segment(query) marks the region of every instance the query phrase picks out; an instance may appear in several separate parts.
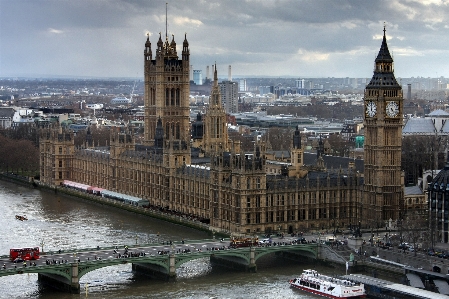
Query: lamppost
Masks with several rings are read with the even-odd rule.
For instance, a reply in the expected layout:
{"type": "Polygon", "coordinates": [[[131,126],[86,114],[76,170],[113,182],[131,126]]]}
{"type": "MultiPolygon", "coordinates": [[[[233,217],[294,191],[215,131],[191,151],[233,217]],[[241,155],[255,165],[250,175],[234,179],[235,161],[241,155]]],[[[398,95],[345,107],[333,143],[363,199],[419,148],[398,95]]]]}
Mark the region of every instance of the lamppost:
{"type": "Polygon", "coordinates": [[[136,242],[136,246],[137,244],[138,238],[137,233],[135,237],[136,242]]]}
{"type": "Polygon", "coordinates": [[[44,252],[44,248],[45,242],[44,244],[44,239],[41,239],[40,243],[42,250],[41,249],[42,253],[41,251],[42,255],[44,252]]]}
{"type": "Polygon", "coordinates": [[[333,219],[333,234],[335,240],[336,234],[336,229],[335,216],[333,219]]]}

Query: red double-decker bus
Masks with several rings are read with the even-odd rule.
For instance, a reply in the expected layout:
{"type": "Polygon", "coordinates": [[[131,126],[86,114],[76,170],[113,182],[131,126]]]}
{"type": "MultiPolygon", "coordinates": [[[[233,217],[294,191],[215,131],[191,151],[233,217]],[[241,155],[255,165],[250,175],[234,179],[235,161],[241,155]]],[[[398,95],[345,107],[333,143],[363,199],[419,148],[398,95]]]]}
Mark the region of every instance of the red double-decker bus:
{"type": "Polygon", "coordinates": [[[10,249],[10,260],[13,261],[19,258],[25,261],[26,260],[34,260],[39,259],[39,247],[33,247],[31,248],[14,248],[10,249]]]}

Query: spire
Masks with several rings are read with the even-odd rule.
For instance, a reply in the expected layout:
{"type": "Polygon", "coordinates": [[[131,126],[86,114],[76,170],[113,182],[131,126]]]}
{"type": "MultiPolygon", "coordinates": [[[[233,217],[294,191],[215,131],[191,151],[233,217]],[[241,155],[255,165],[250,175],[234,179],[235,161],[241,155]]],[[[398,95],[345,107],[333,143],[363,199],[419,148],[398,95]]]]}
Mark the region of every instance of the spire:
{"type": "Polygon", "coordinates": [[[168,40],[168,2],[166,2],[166,40],[168,40]]]}
{"type": "Polygon", "coordinates": [[[147,60],[151,60],[152,58],[151,41],[150,43],[149,37],[149,33],[147,33],[147,39],[145,43],[144,56],[146,61],[147,60]]]}
{"type": "Polygon", "coordinates": [[[183,60],[188,61],[189,59],[189,44],[186,37],[186,32],[185,34],[185,38],[183,42],[182,57],[183,60]]]}
{"type": "Polygon", "coordinates": [[[218,80],[217,71],[216,64],[215,62],[214,69],[214,86],[218,86],[218,80]]]}
{"type": "Polygon", "coordinates": [[[161,32],[159,32],[159,39],[157,43],[157,45],[158,51],[162,51],[163,46],[163,42],[161,36],[161,32]]]}
{"type": "Polygon", "coordinates": [[[389,51],[386,38],[386,30],[384,24],[382,43],[378,54],[375,60],[375,65],[373,77],[367,86],[367,88],[374,88],[402,89],[395,78],[394,74],[393,59],[389,51]]]}
{"type": "Polygon", "coordinates": [[[170,44],[170,46],[172,49],[176,49],[176,43],[174,39],[174,35],[172,33],[172,40],[170,44]]]}
{"type": "Polygon", "coordinates": [[[386,38],[386,28],[384,23],[383,36],[383,38],[380,50],[379,51],[378,55],[375,61],[376,63],[379,62],[393,62],[392,56],[390,54],[387,43],[386,38]]]}
{"type": "Polygon", "coordinates": [[[183,48],[188,48],[189,44],[186,37],[186,32],[185,34],[185,38],[183,42],[183,48]]]}
{"type": "Polygon", "coordinates": [[[214,73],[214,79],[211,92],[210,99],[211,99],[210,102],[211,105],[221,106],[221,97],[220,92],[218,86],[218,80],[216,64],[215,62],[214,73]]]}

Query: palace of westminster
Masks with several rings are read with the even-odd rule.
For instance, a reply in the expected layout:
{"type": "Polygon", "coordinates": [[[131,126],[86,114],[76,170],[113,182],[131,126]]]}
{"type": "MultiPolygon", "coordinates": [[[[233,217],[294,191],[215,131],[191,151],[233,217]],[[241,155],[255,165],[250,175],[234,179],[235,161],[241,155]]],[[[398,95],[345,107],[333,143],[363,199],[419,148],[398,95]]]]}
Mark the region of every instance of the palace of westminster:
{"type": "Polygon", "coordinates": [[[198,217],[217,229],[242,233],[269,232],[294,232],[348,227],[358,225],[365,227],[378,227],[399,220],[404,207],[404,182],[401,167],[401,140],[403,100],[402,88],[395,79],[392,58],[388,49],[384,28],[383,40],[374,65],[374,73],[364,92],[365,113],[364,117],[365,139],[363,171],[356,171],[354,161],[333,170],[325,168],[321,141],[317,153],[317,162],[313,165],[305,165],[300,131],[296,129],[291,140],[290,156],[278,161],[270,154],[268,143],[255,142],[253,152],[242,152],[239,143],[228,138],[225,110],[222,105],[216,70],[208,110],[204,115],[198,115],[196,122],[190,123],[189,92],[190,56],[187,38],[183,40],[181,58],[177,53],[175,41],[159,38],[154,56],[148,36],[144,49],[144,106],[145,111],[144,144],[136,144],[131,132],[117,129],[112,132],[109,147],[95,147],[89,135],[83,148],[75,148],[73,133],[57,127],[42,131],[40,138],[40,177],[42,183],[56,186],[67,180],[126,194],[148,200],[150,205],[198,217]],[[192,156],[193,148],[200,149],[200,157],[192,156]],[[272,174],[269,168],[279,170],[277,175],[272,174]]]}

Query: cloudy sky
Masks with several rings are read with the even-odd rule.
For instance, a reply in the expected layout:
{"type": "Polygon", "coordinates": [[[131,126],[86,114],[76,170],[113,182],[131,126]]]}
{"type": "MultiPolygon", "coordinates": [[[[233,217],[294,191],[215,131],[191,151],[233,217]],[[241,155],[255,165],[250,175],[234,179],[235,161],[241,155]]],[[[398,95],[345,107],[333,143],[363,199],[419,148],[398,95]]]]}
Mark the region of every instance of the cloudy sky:
{"type": "MultiPolygon", "coordinates": [[[[375,58],[380,47],[385,22],[389,47],[395,59],[395,77],[449,77],[449,0],[441,0],[212,0],[168,0],[168,35],[174,34],[179,54],[185,32],[190,45],[191,61],[193,68],[202,70],[205,77],[206,66],[217,62],[219,75],[226,78],[228,65],[232,66],[233,77],[244,76],[346,77],[371,77],[375,58]]],[[[13,76],[143,77],[143,51],[147,32],[154,50],[160,31],[165,37],[165,23],[166,1],[152,0],[0,0],[0,77],[13,76]]]]}

